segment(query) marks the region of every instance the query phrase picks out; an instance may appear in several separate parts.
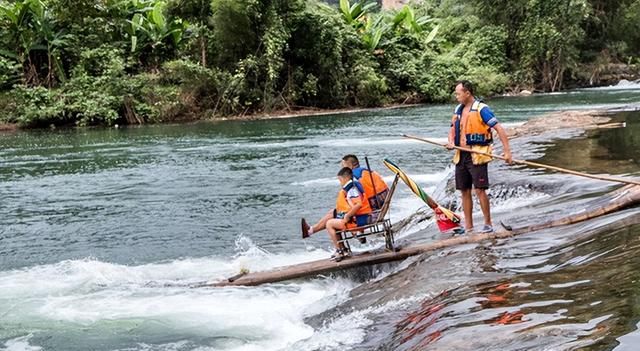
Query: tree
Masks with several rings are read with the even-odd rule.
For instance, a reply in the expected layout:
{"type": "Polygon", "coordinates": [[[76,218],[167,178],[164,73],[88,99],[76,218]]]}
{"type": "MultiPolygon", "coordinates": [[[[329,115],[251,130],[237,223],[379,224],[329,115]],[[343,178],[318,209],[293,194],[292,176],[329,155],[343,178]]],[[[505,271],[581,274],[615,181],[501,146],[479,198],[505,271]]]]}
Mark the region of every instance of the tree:
{"type": "Polygon", "coordinates": [[[23,76],[25,84],[37,85],[42,82],[50,87],[54,85],[57,79],[65,80],[65,73],[61,63],[60,55],[68,43],[69,37],[63,29],[59,28],[51,10],[40,0],[21,0],[10,5],[6,4],[0,4],[0,18],[9,35],[6,39],[7,48],[13,47],[15,51],[4,50],[0,53],[4,56],[17,59],[24,71],[23,76]],[[44,80],[41,80],[41,62],[46,66],[44,80]]]}
{"type": "Polygon", "coordinates": [[[517,48],[521,58],[520,62],[526,80],[539,82],[539,87],[545,91],[555,91],[562,88],[564,76],[567,69],[575,67],[578,61],[579,52],[577,48],[584,36],[584,32],[581,26],[583,20],[588,14],[589,7],[586,0],[560,0],[552,2],[539,0],[530,2],[527,9],[529,14],[521,29],[517,31],[518,44],[517,48]]]}
{"type": "Polygon", "coordinates": [[[172,57],[172,53],[182,41],[185,32],[188,26],[188,23],[179,18],[167,18],[165,15],[165,4],[162,2],[151,3],[134,1],[138,4],[138,10],[134,12],[133,17],[127,22],[131,24],[128,30],[131,41],[131,52],[134,52],[149,56],[152,68],[157,69],[160,63],[160,60],[172,57]],[[147,5],[153,5],[151,8],[147,5]]]}
{"type": "Polygon", "coordinates": [[[179,17],[187,20],[192,24],[191,29],[195,32],[193,37],[197,38],[199,49],[200,63],[203,67],[207,67],[207,60],[208,38],[211,34],[211,17],[213,13],[211,0],[169,0],[167,7],[168,13],[172,16],[179,17]]]}

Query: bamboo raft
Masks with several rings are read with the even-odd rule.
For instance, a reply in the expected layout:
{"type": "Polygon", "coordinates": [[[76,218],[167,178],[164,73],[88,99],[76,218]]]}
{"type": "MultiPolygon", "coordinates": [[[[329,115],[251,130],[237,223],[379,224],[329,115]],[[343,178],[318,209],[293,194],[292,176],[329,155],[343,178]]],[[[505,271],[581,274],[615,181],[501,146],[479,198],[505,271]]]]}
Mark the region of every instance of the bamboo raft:
{"type": "Polygon", "coordinates": [[[543,223],[507,230],[501,230],[491,233],[465,235],[429,243],[410,245],[396,250],[377,253],[366,253],[347,258],[340,262],[335,262],[328,259],[281,267],[265,271],[242,273],[228,279],[200,284],[195,287],[254,286],[267,283],[271,283],[306,277],[311,277],[332,272],[351,268],[403,260],[409,257],[422,254],[440,249],[464,244],[475,243],[495,239],[504,238],[549,228],[573,224],[608,214],[640,203],[640,186],[634,185],[628,185],[607,194],[591,202],[588,208],[577,213],[543,223]]]}

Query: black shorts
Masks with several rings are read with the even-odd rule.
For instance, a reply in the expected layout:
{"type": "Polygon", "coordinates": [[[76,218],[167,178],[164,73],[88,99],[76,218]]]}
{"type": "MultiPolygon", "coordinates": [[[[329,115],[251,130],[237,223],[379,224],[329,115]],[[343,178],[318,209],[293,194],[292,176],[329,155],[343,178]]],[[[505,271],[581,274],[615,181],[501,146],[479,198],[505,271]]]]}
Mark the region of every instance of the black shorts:
{"type": "Polygon", "coordinates": [[[471,154],[468,152],[460,152],[460,160],[456,166],[455,173],[456,189],[463,190],[471,189],[472,187],[479,189],[485,189],[489,188],[488,169],[488,163],[481,165],[473,165],[471,154]]]}

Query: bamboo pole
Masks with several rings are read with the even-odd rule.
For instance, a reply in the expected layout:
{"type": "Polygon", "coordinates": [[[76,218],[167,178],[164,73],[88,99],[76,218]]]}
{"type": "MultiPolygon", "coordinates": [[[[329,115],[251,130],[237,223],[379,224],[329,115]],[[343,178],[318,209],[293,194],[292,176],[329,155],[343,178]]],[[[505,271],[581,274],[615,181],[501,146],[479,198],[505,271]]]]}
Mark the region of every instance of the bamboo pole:
{"type": "MultiPolygon", "coordinates": [[[[522,160],[512,159],[513,163],[521,164],[539,168],[543,168],[574,175],[594,179],[635,185],[640,185],[640,181],[607,176],[599,176],[558,167],[522,160]]],[[[471,152],[507,161],[505,157],[498,155],[477,151],[467,148],[456,146],[450,146],[454,149],[469,152],[471,152]]],[[[403,134],[403,137],[420,141],[447,148],[447,145],[439,143],[435,141],[415,136],[403,134]]]]}

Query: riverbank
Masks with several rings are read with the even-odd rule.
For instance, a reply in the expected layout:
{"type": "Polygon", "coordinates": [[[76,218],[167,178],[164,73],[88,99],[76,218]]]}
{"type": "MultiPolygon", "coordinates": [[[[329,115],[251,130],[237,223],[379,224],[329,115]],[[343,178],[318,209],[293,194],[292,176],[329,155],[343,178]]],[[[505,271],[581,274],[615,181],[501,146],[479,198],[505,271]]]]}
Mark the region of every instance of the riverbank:
{"type": "Polygon", "coordinates": [[[287,109],[266,113],[259,113],[247,115],[240,115],[225,117],[211,118],[207,120],[214,121],[239,120],[254,120],[277,119],[282,119],[298,117],[323,116],[367,112],[372,112],[408,108],[429,105],[427,104],[390,104],[382,107],[362,108],[356,108],[350,107],[338,109],[301,108],[293,111],[287,109]]]}
{"type": "MultiPolygon", "coordinates": [[[[382,107],[364,108],[351,107],[336,109],[303,108],[295,109],[283,109],[266,113],[245,114],[225,117],[203,117],[193,114],[189,117],[180,118],[176,120],[150,124],[179,124],[192,123],[202,121],[216,122],[225,121],[249,121],[306,117],[336,115],[341,115],[355,113],[365,113],[369,112],[374,113],[382,111],[434,105],[435,104],[409,104],[399,103],[397,104],[390,104],[382,107]]],[[[588,115],[599,116],[617,111],[640,110],[640,104],[621,104],[617,106],[605,109],[585,111],[580,111],[578,115],[588,115]]],[[[497,100],[519,98],[526,99],[553,95],[551,94],[537,93],[533,94],[495,96],[492,100],[497,100]]],[[[20,130],[25,130],[34,129],[30,127],[22,127],[17,123],[0,123],[0,132],[14,132],[20,130]]],[[[620,82],[619,84],[607,87],[624,89],[637,86],[637,83],[627,82],[620,82]]],[[[576,121],[561,118],[557,128],[576,122],[581,123],[587,123],[586,120],[576,121]]],[[[87,127],[66,126],[57,126],[51,125],[47,128],[53,129],[58,128],[85,128],[87,127]]],[[[110,128],[117,128],[126,127],[127,125],[117,124],[110,128]]],[[[554,94],[570,93],[572,91],[565,91],[554,94]]],[[[47,127],[43,127],[35,129],[46,129],[47,127]]],[[[488,103],[492,104],[491,99],[488,103]]]]}
{"type": "Polygon", "coordinates": [[[4,123],[0,123],[0,132],[12,132],[18,130],[19,128],[18,124],[4,123]]]}

